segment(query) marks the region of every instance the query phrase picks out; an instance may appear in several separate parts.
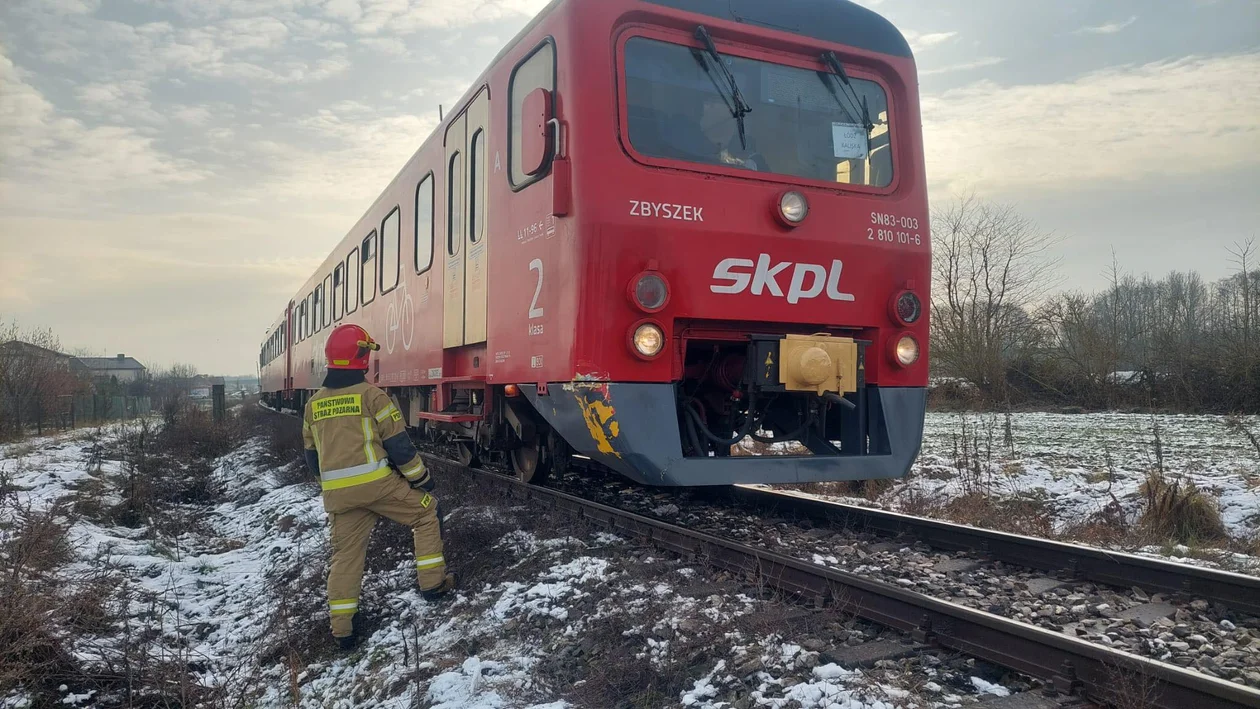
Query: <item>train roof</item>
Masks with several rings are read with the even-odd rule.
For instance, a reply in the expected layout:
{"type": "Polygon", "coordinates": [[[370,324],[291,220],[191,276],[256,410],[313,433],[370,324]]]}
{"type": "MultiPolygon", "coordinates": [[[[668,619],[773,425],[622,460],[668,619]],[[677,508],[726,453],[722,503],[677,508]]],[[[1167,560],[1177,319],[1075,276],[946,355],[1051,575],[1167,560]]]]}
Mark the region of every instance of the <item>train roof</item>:
{"type": "Polygon", "coordinates": [[[651,3],[731,21],[756,25],[771,29],[789,32],[837,44],[843,44],[874,52],[898,56],[911,57],[912,53],[907,41],[891,22],[877,13],[847,0],[717,0],[644,0],[651,3]]]}

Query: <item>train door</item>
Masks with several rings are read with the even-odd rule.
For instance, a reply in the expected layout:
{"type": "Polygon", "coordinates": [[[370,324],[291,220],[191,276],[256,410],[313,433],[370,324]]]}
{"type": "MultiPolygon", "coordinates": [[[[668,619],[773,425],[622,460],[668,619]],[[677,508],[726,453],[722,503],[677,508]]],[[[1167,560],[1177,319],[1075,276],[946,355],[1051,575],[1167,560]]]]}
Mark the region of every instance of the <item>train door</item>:
{"type": "Polygon", "coordinates": [[[444,280],[444,301],[443,347],[448,348],[485,342],[487,330],[487,298],[488,234],[486,195],[487,189],[489,100],[488,91],[483,89],[449,126],[446,133],[447,215],[446,266],[444,280]]]}
{"type": "Polygon", "coordinates": [[[296,341],[295,333],[296,313],[294,301],[290,300],[286,307],[284,335],[284,365],[282,385],[281,389],[287,392],[293,388],[292,363],[292,355],[293,345],[296,341]]]}

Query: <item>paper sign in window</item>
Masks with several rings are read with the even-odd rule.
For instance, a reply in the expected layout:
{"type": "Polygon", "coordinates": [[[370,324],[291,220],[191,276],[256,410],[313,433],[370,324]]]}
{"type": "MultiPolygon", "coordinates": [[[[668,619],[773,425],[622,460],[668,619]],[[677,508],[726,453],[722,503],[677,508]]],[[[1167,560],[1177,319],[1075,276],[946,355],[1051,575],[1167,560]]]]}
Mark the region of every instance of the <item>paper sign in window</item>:
{"type": "Polygon", "coordinates": [[[832,132],[834,157],[840,159],[867,159],[869,154],[869,144],[867,131],[865,125],[848,123],[832,122],[832,132]]]}

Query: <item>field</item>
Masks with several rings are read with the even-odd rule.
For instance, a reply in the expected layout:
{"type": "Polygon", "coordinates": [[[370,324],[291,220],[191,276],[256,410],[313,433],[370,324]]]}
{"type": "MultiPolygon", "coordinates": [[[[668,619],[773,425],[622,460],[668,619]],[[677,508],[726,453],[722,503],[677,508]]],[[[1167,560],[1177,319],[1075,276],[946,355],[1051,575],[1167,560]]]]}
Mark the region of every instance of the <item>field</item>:
{"type": "MultiPolygon", "coordinates": [[[[922,452],[909,476],[892,484],[856,490],[851,486],[805,486],[809,491],[844,496],[864,495],[864,503],[1043,536],[1063,536],[1177,556],[1198,555],[1200,541],[1214,547],[1254,553],[1260,536],[1260,454],[1246,433],[1260,431],[1260,418],[1103,413],[1087,414],[1017,413],[1010,414],[933,413],[927,415],[922,452]],[[1162,473],[1161,480],[1194,484],[1207,502],[1218,507],[1228,540],[1189,540],[1179,545],[1133,533],[1144,510],[1143,485],[1151,473],[1162,473]]],[[[1247,555],[1229,555],[1234,565],[1243,571],[1256,565],[1247,555]]]]}

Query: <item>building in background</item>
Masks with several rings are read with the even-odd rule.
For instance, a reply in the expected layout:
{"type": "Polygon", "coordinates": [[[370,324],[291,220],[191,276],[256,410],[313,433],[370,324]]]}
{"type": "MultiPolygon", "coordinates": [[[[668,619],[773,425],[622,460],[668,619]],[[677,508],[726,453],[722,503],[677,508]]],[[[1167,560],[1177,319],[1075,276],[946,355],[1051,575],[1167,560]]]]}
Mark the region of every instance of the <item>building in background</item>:
{"type": "Polygon", "coordinates": [[[147,368],[135,359],[122,354],[118,354],[114,357],[80,357],[76,359],[85,366],[94,382],[114,382],[121,384],[144,381],[150,377],[147,368]]]}
{"type": "Polygon", "coordinates": [[[19,362],[25,359],[33,358],[37,360],[45,360],[56,363],[58,367],[63,367],[73,374],[85,377],[91,376],[88,368],[79,358],[66,354],[18,340],[11,340],[0,344],[0,357],[4,357],[6,362],[11,361],[19,362]]]}
{"type": "Polygon", "coordinates": [[[196,399],[207,399],[211,397],[213,385],[225,385],[223,377],[203,375],[199,375],[191,380],[187,392],[190,397],[196,399]]]}

